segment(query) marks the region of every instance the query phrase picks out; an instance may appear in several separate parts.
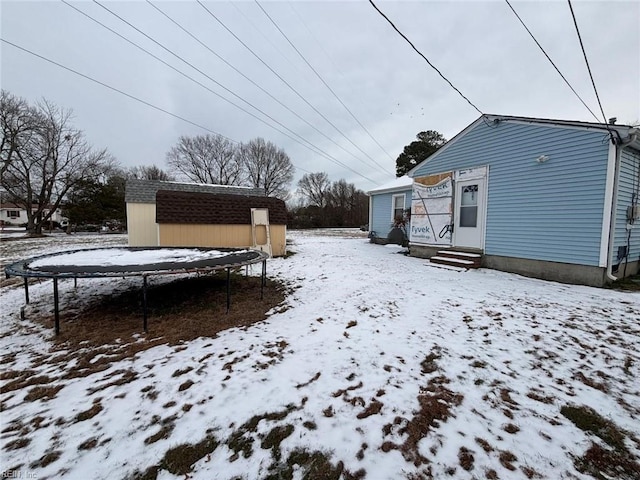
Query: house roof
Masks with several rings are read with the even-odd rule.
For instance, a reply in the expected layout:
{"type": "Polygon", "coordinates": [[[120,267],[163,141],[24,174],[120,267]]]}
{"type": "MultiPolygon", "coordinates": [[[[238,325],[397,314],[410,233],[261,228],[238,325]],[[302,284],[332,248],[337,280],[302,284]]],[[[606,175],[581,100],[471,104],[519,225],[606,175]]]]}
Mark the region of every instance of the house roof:
{"type": "Polygon", "coordinates": [[[640,148],[639,130],[629,125],[623,125],[564,120],[539,118],[489,114],[481,115],[481,116],[462,130],[437,151],[430,156],[426,158],[407,173],[409,177],[425,162],[438,155],[454,144],[468,132],[482,122],[489,124],[498,124],[502,122],[509,122],[526,123],[544,125],[550,125],[558,127],[583,129],[588,130],[600,130],[606,132],[610,132],[625,143],[628,142],[635,148],[640,148]]]}
{"type": "Polygon", "coordinates": [[[273,197],[240,195],[218,194],[195,192],[183,192],[163,190],[158,190],[156,197],[156,222],[160,224],[251,224],[251,208],[268,208],[270,224],[286,225],[287,221],[287,211],[284,201],[273,197]]]}
{"type": "Polygon", "coordinates": [[[156,193],[160,190],[169,190],[181,192],[196,192],[220,194],[251,195],[261,196],[265,193],[263,189],[247,187],[223,185],[217,185],[190,183],[173,182],[154,180],[146,180],[130,179],[126,181],[125,202],[130,203],[155,203],[156,199],[156,193]]]}
{"type": "Polygon", "coordinates": [[[404,175],[373,189],[369,190],[367,193],[368,195],[375,194],[385,193],[395,191],[403,190],[407,190],[411,188],[413,183],[413,179],[406,175],[404,175]]]}

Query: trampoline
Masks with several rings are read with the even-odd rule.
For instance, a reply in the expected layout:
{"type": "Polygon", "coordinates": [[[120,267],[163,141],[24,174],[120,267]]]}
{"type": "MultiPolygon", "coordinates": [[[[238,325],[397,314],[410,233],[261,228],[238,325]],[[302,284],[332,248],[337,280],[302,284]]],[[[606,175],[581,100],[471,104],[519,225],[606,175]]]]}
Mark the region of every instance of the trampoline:
{"type": "Polygon", "coordinates": [[[28,278],[52,278],[53,285],[55,332],[57,336],[60,331],[60,318],[58,284],[59,279],[73,279],[76,283],[78,278],[121,277],[142,277],[143,328],[147,333],[148,321],[147,297],[148,277],[158,275],[209,273],[226,270],[227,313],[229,311],[231,295],[230,282],[230,270],[262,262],[261,283],[261,299],[263,297],[266,280],[266,261],[270,256],[263,251],[234,248],[166,247],[109,247],[66,251],[33,257],[8,265],[5,269],[6,277],[23,277],[26,304],[29,304],[28,278]]]}

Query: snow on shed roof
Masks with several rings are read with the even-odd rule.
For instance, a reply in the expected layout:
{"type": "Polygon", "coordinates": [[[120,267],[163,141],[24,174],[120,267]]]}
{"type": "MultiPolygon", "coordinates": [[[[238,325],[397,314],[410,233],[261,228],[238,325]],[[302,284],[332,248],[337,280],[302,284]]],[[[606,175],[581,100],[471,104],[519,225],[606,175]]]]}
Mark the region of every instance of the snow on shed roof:
{"type": "Polygon", "coordinates": [[[160,190],[165,190],[181,192],[195,192],[221,194],[250,195],[263,196],[265,192],[263,188],[257,188],[236,186],[173,182],[154,180],[149,180],[129,179],[126,184],[125,199],[127,203],[156,203],[156,193],[160,190]]]}

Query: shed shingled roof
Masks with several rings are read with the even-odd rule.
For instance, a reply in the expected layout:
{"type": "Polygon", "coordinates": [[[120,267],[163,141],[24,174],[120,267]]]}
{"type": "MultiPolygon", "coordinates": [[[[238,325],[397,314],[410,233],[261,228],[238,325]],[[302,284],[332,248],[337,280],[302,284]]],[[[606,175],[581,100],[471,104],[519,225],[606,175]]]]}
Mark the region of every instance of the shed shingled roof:
{"type": "Polygon", "coordinates": [[[155,203],[156,197],[156,193],[160,190],[169,190],[183,192],[196,192],[220,194],[249,195],[253,195],[257,196],[264,195],[264,190],[260,188],[220,185],[215,185],[149,180],[130,179],[126,181],[125,200],[126,203],[155,203]]]}
{"type": "Polygon", "coordinates": [[[163,224],[251,224],[251,208],[269,208],[269,224],[286,225],[287,221],[287,211],[284,201],[274,197],[218,194],[191,192],[182,192],[159,190],[156,195],[156,223],[163,224]]]}

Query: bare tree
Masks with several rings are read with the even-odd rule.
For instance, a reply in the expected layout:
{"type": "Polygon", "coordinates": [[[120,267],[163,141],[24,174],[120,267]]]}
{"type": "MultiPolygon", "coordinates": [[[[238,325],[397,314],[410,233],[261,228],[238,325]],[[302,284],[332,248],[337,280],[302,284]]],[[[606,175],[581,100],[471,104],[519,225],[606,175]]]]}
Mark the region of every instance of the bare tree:
{"type": "Polygon", "coordinates": [[[331,185],[329,181],[327,173],[323,172],[318,172],[314,173],[304,174],[298,183],[298,193],[307,199],[309,204],[322,208],[327,206],[329,196],[329,192],[331,185]]]}
{"type": "Polygon", "coordinates": [[[115,162],[106,150],[95,151],[85,140],[83,132],[71,127],[71,111],[62,109],[45,100],[32,107],[24,100],[3,91],[0,116],[2,123],[2,179],[1,184],[9,196],[11,201],[23,207],[27,213],[27,228],[30,233],[41,234],[43,226],[60,205],[68,191],[80,181],[100,178],[114,166],[115,162]]]}
{"type": "Polygon", "coordinates": [[[284,150],[261,138],[256,138],[240,145],[237,156],[246,173],[246,183],[250,186],[264,189],[267,196],[276,196],[285,200],[289,197],[288,187],[294,176],[294,167],[289,157],[284,150]]]}
{"type": "Polygon", "coordinates": [[[167,162],[172,173],[185,177],[191,181],[201,183],[227,185],[241,185],[243,181],[242,167],[236,155],[236,148],[231,141],[219,135],[209,134],[192,137],[181,136],[176,146],[172,147],[167,156],[167,162]]]}
{"type": "Polygon", "coordinates": [[[130,178],[144,180],[152,180],[171,181],[176,180],[174,176],[160,168],[155,165],[149,165],[147,166],[138,166],[132,167],[127,171],[126,176],[130,178]]]}

